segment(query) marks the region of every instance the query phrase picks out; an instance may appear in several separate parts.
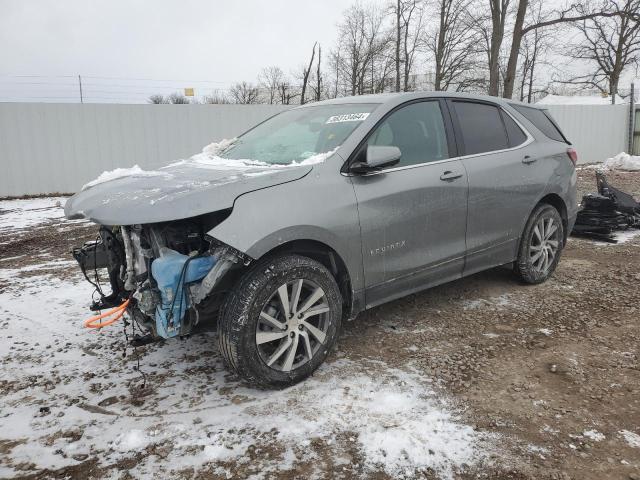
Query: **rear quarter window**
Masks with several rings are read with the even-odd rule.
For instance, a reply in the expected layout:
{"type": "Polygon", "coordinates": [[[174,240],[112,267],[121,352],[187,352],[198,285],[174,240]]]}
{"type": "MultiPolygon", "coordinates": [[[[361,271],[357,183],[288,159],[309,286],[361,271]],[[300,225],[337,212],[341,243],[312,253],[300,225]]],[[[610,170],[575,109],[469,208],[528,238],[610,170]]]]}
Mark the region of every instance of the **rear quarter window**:
{"type": "Polygon", "coordinates": [[[520,113],[546,136],[550,139],[565,143],[569,143],[559,129],[551,119],[549,115],[546,111],[534,108],[522,106],[523,105],[513,105],[511,106],[520,113]]]}
{"type": "Polygon", "coordinates": [[[503,111],[501,112],[507,133],[508,138],[510,147],[514,147],[518,146],[522,144],[527,140],[527,136],[518,125],[511,117],[510,115],[503,111]]]}

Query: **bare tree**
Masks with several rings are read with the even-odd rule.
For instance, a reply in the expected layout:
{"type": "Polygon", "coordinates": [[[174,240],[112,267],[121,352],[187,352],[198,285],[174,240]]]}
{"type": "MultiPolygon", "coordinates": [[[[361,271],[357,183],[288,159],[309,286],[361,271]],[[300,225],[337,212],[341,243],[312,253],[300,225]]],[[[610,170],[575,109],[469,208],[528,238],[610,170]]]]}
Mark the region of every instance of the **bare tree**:
{"type": "Polygon", "coordinates": [[[317,42],[313,44],[312,54],[307,68],[303,68],[302,79],[302,83],[300,99],[300,103],[303,104],[305,103],[305,96],[309,77],[315,56],[317,42]]]}
{"type": "Polygon", "coordinates": [[[513,90],[522,40],[526,34],[533,31],[550,27],[556,25],[573,24],[587,20],[593,21],[600,19],[625,17],[636,22],[639,16],[637,4],[630,7],[627,11],[623,5],[637,3],[633,1],[622,0],[623,8],[618,7],[619,0],[602,0],[600,4],[592,5],[585,1],[570,4],[559,10],[552,10],[546,17],[525,26],[525,19],[531,0],[519,0],[514,26],[508,61],[504,77],[503,96],[510,99],[513,94],[513,90]]]}
{"type": "Polygon", "coordinates": [[[404,92],[409,90],[409,80],[417,53],[422,42],[422,31],[425,8],[425,2],[422,0],[396,0],[392,7],[395,20],[395,46],[394,44],[396,78],[395,87],[398,92],[401,88],[404,92]]]}
{"type": "Polygon", "coordinates": [[[283,81],[279,83],[278,87],[279,103],[284,104],[282,105],[287,105],[291,104],[292,100],[299,95],[295,90],[287,81],[283,81]]]}
{"type": "Polygon", "coordinates": [[[401,32],[402,4],[402,0],[396,0],[395,11],[396,28],[395,45],[395,69],[396,73],[395,90],[396,92],[400,92],[401,79],[400,74],[400,68],[401,56],[400,58],[401,40],[402,37],[401,32]]]}
{"type": "Polygon", "coordinates": [[[214,90],[210,95],[206,95],[203,99],[203,103],[208,104],[229,104],[232,102],[224,91],[214,90]]]}
{"type": "Polygon", "coordinates": [[[321,62],[321,47],[322,46],[318,45],[318,57],[316,74],[316,78],[315,101],[321,101],[322,91],[322,85],[321,62]]]}
{"type": "Polygon", "coordinates": [[[164,96],[160,94],[154,94],[149,97],[147,101],[151,104],[165,104],[169,103],[168,99],[164,96]]]}
{"type": "MultiPolygon", "coordinates": [[[[531,34],[523,37],[520,54],[522,60],[521,64],[519,96],[520,101],[526,101],[531,104],[535,95],[542,92],[534,90],[534,83],[536,79],[537,68],[542,61],[544,53],[549,47],[548,41],[550,37],[548,29],[535,29],[531,34]]],[[[543,1],[539,0],[531,11],[533,22],[538,22],[542,21],[542,9],[543,1]]]]}
{"type": "Polygon", "coordinates": [[[352,95],[361,94],[367,91],[373,91],[376,78],[376,65],[384,63],[383,60],[386,55],[386,51],[390,44],[388,32],[384,28],[384,16],[381,10],[374,4],[366,4],[356,3],[344,12],[344,17],[338,28],[339,37],[337,50],[334,55],[337,65],[336,77],[342,79],[346,91],[352,95]],[[374,82],[367,83],[373,70],[374,82]]]}
{"type": "Polygon", "coordinates": [[[189,98],[178,92],[173,92],[175,93],[171,93],[168,97],[168,103],[173,104],[189,104],[190,102],[189,98]]]}
{"type": "Polygon", "coordinates": [[[505,26],[509,8],[510,0],[489,0],[491,27],[491,34],[489,38],[489,47],[487,51],[488,59],[489,83],[488,94],[494,96],[499,96],[500,72],[500,55],[505,33],[505,26]]]}
{"type": "Polygon", "coordinates": [[[234,102],[240,104],[252,104],[259,103],[259,90],[254,84],[244,81],[237,83],[231,87],[229,93],[234,102]]]}
{"type": "Polygon", "coordinates": [[[434,86],[435,91],[450,89],[455,84],[460,85],[476,67],[477,44],[479,40],[477,32],[470,28],[472,21],[469,9],[472,0],[436,0],[435,4],[438,21],[434,32],[428,32],[426,45],[434,60],[435,65],[434,86]]]}
{"type": "Polygon", "coordinates": [[[259,83],[266,94],[269,104],[277,103],[279,99],[279,88],[285,81],[285,76],[283,71],[277,66],[264,67],[259,76],[259,83]]]}
{"type": "Polygon", "coordinates": [[[624,0],[616,5],[616,11],[619,15],[611,17],[595,17],[586,19],[576,25],[577,30],[581,33],[579,42],[573,46],[569,52],[570,57],[587,62],[590,72],[584,75],[573,78],[571,83],[579,83],[597,88],[602,92],[609,94],[613,103],[618,92],[619,82],[623,72],[629,67],[637,68],[640,64],[640,21],[633,15],[640,11],[640,0],[624,0]]]}

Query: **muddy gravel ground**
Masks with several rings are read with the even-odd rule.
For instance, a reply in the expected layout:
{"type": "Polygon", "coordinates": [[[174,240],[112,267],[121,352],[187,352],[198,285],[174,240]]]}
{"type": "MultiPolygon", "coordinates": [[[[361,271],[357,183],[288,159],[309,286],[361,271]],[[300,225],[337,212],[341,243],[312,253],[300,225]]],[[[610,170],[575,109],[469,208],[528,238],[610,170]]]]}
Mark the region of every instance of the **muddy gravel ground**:
{"type": "MultiPolygon", "coordinates": [[[[337,347],[326,364],[308,382],[281,392],[256,392],[242,385],[222,368],[212,332],[194,335],[191,339],[147,346],[135,352],[125,347],[122,327],[99,333],[82,331],[81,325],[91,288],[84,286],[68,254],[69,248],[95,236],[95,227],[82,222],[69,223],[59,218],[0,230],[0,327],[7,331],[0,352],[3,369],[0,384],[0,476],[15,478],[348,478],[640,479],[640,236],[628,235],[616,246],[571,237],[554,277],[540,286],[519,284],[508,269],[498,268],[378,307],[345,325],[337,347]]],[[[607,177],[613,185],[640,198],[640,173],[612,172],[607,177]]],[[[593,169],[579,169],[580,194],[596,189],[593,169]]],[[[9,202],[0,204],[0,217],[11,214],[9,202]]]]}

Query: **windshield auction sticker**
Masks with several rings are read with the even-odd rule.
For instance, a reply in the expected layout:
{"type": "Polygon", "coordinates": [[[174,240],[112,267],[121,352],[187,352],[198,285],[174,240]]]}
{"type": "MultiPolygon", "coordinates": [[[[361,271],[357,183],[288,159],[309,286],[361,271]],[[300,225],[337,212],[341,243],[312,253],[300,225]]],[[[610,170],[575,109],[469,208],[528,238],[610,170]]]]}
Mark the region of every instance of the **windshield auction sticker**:
{"type": "Polygon", "coordinates": [[[358,121],[363,121],[370,115],[367,111],[362,113],[356,113],[337,115],[329,117],[325,124],[345,122],[358,121]]]}

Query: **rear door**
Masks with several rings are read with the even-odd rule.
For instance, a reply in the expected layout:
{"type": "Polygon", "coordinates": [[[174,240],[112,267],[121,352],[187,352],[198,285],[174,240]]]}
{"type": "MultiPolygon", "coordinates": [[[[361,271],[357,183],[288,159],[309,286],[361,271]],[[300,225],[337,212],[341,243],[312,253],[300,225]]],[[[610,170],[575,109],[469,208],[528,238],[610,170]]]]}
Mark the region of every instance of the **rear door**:
{"type": "Polygon", "coordinates": [[[358,204],[361,231],[367,306],[372,306],[432,285],[461,277],[464,262],[467,197],[467,178],[462,162],[456,159],[456,149],[445,103],[439,100],[426,100],[403,105],[391,113],[374,128],[355,156],[361,155],[368,145],[397,146],[403,154],[398,165],[374,173],[351,176],[358,204]]]}
{"type": "Polygon", "coordinates": [[[469,183],[469,203],[466,235],[467,251],[464,271],[465,275],[513,261],[515,257],[522,228],[547,182],[537,169],[541,166],[532,143],[533,139],[513,117],[499,106],[490,102],[452,99],[448,100],[452,114],[457,138],[469,183]]]}

